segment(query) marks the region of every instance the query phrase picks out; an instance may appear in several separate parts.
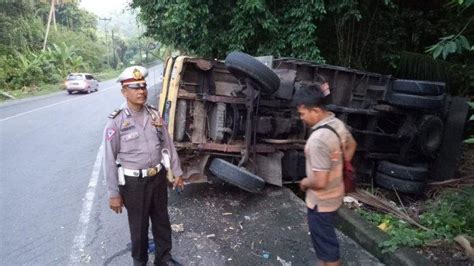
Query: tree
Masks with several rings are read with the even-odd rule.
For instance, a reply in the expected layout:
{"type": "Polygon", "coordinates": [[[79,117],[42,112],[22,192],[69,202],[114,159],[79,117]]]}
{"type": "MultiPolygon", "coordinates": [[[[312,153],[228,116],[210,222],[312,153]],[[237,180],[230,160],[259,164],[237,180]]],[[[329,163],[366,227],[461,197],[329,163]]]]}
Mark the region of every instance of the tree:
{"type": "Polygon", "coordinates": [[[134,8],[140,8],[139,18],[147,27],[146,35],[154,38],[163,44],[192,54],[209,57],[222,57],[232,50],[242,50],[254,54],[272,54],[278,56],[290,56],[313,60],[321,60],[316,33],[318,21],[325,14],[323,0],[300,1],[282,0],[239,0],[207,1],[203,0],[168,2],[157,0],[152,1],[144,0],[135,0],[130,4],[134,8]]]}
{"type": "Polygon", "coordinates": [[[456,19],[466,19],[463,15],[465,13],[469,13],[470,15],[467,19],[461,30],[457,30],[457,33],[444,37],[440,38],[440,41],[433,45],[427,48],[426,52],[433,55],[434,60],[440,56],[446,59],[448,55],[456,53],[460,54],[465,51],[474,51],[474,46],[471,45],[468,39],[464,34],[467,31],[468,37],[474,38],[474,33],[471,29],[470,33],[467,29],[474,21],[474,16],[472,12],[474,8],[474,0],[452,0],[447,4],[447,8],[456,9],[456,19]]]}

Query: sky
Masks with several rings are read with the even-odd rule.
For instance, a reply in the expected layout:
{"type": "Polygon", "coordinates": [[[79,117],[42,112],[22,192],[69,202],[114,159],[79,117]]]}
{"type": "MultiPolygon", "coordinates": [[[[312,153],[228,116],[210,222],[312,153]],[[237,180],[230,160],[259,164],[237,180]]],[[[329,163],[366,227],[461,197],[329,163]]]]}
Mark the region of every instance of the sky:
{"type": "Polygon", "coordinates": [[[114,12],[123,10],[127,6],[127,2],[131,1],[129,0],[81,0],[81,2],[79,6],[93,13],[94,13],[100,17],[109,15],[114,12]]]}

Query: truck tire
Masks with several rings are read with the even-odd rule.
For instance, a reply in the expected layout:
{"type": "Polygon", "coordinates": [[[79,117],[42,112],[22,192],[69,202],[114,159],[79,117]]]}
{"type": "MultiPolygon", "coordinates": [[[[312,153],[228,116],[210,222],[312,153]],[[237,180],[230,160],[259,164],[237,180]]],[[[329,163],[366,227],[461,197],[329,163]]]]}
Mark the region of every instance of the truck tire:
{"type": "Polygon", "coordinates": [[[392,91],[401,93],[417,95],[436,96],[441,95],[445,93],[445,86],[443,83],[437,82],[424,81],[416,80],[409,80],[397,79],[392,82],[392,91]]]}
{"type": "Polygon", "coordinates": [[[445,95],[431,96],[424,96],[416,95],[401,93],[391,93],[388,97],[388,102],[393,105],[403,107],[415,109],[437,109],[441,108],[444,104],[445,95]]]}
{"type": "Polygon", "coordinates": [[[424,115],[418,124],[418,146],[423,154],[430,157],[434,157],[440,146],[442,142],[443,136],[443,131],[444,127],[443,122],[438,116],[432,115],[424,115]]]}
{"type": "Polygon", "coordinates": [[[278,76],[268,67],[261,62],[249,55],[238,51],[234,51],[227,55],[225,62],[226,67],[233,75],[239,79],[245,77],[249,77],[256,82],[259,86],[262,93],[267,94],[271,94],[275,92],[279,88],[280,84],[280,80],[278,76]]]}
{"type": "Polygon", "coordinates": [[[387,161],[381,161],[378,163],[377,172],[393,177],[404,180],[413,181],[425,181],[428,176],[428,171],[427,167],[419,166],[407,166],[394,163],[387,161]]]}
{"type": "Polygon", "coordinates": [[[401,192],[411,194],[420,194],[424,191],[426,184],[425,182],[413,181],[404,180],[400,179],[378,172],[376,173],[375,182],[376,184],[387,189],[396,190],[397,192],[401,192]]]}
{"type": "Polygon", "coordinates": [[[261,191],[265,185],[265,181],[261,178],[249,172],[248,171],[222,159],[216,157],[211,163],[209,169],[213,174],[227,182],[232,184],[242,189],[252,193],[257,193],[261,191]]]}
{"type": "Polygon", "coordinates": [[[462,145],[464,129],[467,117],[469,113],[469,106],[466,98],[458,97],[452,97],[448,110],[444,128],[444,137],[443,139],[435,160],[432,166],[432,174],[431,176],[434,180],[441,181],[454,178],[461,155],[461,145],[462,145]]]}

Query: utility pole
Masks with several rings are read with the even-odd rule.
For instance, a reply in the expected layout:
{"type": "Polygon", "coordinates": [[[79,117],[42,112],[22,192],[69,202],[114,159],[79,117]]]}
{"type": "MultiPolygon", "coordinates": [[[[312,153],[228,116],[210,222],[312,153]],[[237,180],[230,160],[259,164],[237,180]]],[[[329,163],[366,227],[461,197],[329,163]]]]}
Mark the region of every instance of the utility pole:
{"type": "Polygon", "coordinates": [[[109,18],[103,17],[98,19],[104,21],[104,31],[106,44],[107,50],[107,63],[110,68],[110,62],[109,43],[107,39],[107,25],[111,20],[110,16],[109,18]]]}
{"type": "Polygon", "coordinates": [[[54,10],[55,0],[51,0],[51,5],[48,19],[46,31],[43,45],[43,49],[41,50],[45,51],[48,37],[50,28],[50,26],[53,14],[54,14],[54,10]]]}
{"type": "Polygon", "coordinates": [[[114,69],[116,69],[117,65],[116,57],[115,52],[115,47],[114,36],[114,32],[112,28],[111,32],[112,40],[112,51],[113,55],[114,69]]]}

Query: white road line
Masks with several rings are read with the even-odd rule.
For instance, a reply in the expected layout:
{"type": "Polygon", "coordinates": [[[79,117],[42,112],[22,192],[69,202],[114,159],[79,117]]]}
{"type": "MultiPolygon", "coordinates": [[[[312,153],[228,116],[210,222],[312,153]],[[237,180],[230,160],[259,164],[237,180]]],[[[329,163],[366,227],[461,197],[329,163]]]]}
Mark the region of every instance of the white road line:
{"type": "Polygon", "coordinates": [[[81,265],[81,258],[84,254],[84,250],[86,242],[86,237],[93,203],[97,184],[101,168],[104,147],[104,143],[102,143],[99,149],[93,169],[88,187],[88,189],[84,198],[81,214],[80,214],[78,227],[77,227],[74,239],[70,256],[70,261],[69,265],[81,265]]]}
{"type": "MultiPolygon", "coordinates": [[[[60,102],[45,106],[35,109],[25,112],[8,117],[1,119],[0,118],[0,122],[6,121],[7,120],[25,115],[31,113],[44,109],[52,107],[58,105],[76,100],[82,99],[85,97],[83,96],[80,97],[71,99],[60,102]]],[[[107,87],[107,88],[100,91],[99,92],[99,93],[107,91],[115,87],[116,86],[110,86],[112,87],[107,87]]],[[[90,94],[93,95],[97,95],[95,94],[90,94]]]]}

